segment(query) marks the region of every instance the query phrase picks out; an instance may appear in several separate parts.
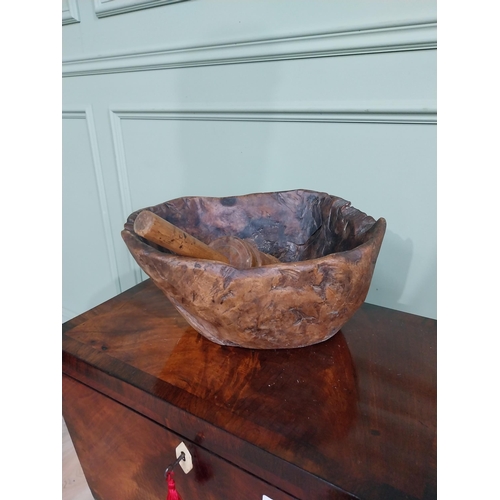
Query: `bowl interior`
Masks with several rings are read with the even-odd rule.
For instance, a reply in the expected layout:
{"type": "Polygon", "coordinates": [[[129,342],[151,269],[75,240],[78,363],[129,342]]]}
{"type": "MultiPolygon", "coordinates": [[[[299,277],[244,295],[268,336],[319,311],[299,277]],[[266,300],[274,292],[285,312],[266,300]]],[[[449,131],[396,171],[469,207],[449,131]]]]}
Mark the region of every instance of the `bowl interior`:
{"type": "MultiPolygon", "coordinates": [[[[350,250],[363,243],[366,239],[365,235],[375,222],[373,218],[351,206],[349,202],[341,198],[323,193],[303,190],[270,193],[260,193],[241,196],[220,198],[204,197],[190,197],[180,198],[147,208],[207,244],[217,238],[230,235],[253,241],[261,251],[274,255],[283,262],[290,262],[313,259],[337,252],[350,250]]],[[[125,226],[132,231],[133,222],[140,211],[132,213],[125,226]]]]}

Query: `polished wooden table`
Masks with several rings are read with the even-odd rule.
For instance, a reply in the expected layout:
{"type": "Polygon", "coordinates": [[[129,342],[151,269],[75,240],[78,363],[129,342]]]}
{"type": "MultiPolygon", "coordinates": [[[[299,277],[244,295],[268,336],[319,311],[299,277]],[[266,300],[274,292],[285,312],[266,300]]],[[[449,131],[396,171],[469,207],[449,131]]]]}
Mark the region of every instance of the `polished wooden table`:
{"type": "Polygon", "coordinates": [[[174,477],[183,500],[261,500],[266,496],[272,500],[299,499],[307,500],[360,498],[373,500],[436,499],[436,321],[367,304],[330,340],[313,346],[292,350],[252,350],[219,346],[203,338],[189,326],[157,288],[148,280],[63,325],[63,414],[92,493],[98,500],[134,500],[165,499],[166,493],[164,470],[175,458],[175,446],[184,441],[193,457],[194,469],[186,475],[177,467],[174,477]]]}

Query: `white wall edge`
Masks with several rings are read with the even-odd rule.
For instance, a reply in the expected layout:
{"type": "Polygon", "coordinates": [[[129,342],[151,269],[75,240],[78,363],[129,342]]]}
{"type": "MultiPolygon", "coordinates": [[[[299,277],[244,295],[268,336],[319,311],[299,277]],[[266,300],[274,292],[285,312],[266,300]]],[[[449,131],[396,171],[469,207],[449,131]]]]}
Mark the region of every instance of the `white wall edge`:
{"type": "Polygon", "coordinates": [[[92,108],[89,104],[84,110],[67,110],[62,112],[63,119],[84,119],[86,123],[92,157],[93,167],[100,207],[101,218],[104,230],[107,254],[111,273],[115,286],[116,294],[121,293],[121,289],[114,245],[112,237],[112,232],[103,174],[98,145],[97,136],[92,108]]]}
{"type": "Polygon", "coordinates": [[[70,24],[78,23],[80,22],[79,13],[77,5],[76,0],[67,0],[67,8],[62,8],[62,26],[70,24]]]}
{"type": "Polygon", "coordinates": [[[191,67],[311,58],[433,49],[437,49],[437,23],[433,21],[429,23],[369,29],[363,29],[339,32],[311,34],[284,38],[243,41],[223,44],[148,51],[149,52],[113,54],[92,58],[63,60],[63,76],[67,77],[139,71],[145,71],[191,67]]]}
{"type": "Polygon", "coordinates": [[[432,124],[437,124],[437,112],[435,108],[431,109],[375,109],[328,110],[316,111],[290,110],[190,110],[113,110],[112,114],[119,119],[140,120],[181,120],[204,121],[245,121],[268,122],[303,122],[326,123],[349,123],[432,124]]]}
{"type": "MultiPolygon", "coordinates": [[[[111,127],[116,169],[117,173],[122,213],[122,220],[126,221],[128,217],[132,212],[132,203],[128,172],[127,168],[121,122],[121,117],[112,110],[109,111],[110,123],[111,127]]],[[[127,252],[127,261],[129,269],[136,284],[142,283],[141,271],[139,267],[135,262],[130,252],[127,252]]]]}
{"type": "Polygon", "coordinates": [[[62,113],[62,118],[65,119],[86,119],[86,114],[85,110],[63,110],[62,113]]]}
{"type": "Polygon", "coordinates": [[[62,323],[66,323],[65,322],[70,320],[79,315],[79,314],[73,311],[63,307],[62,310],[62,323]]]}
{"type": "Polygon", "coordinates": [[[95,12],[97,17],[101,18],[146,9],[180,2],[186,0],[95,0],[95,12]]]}

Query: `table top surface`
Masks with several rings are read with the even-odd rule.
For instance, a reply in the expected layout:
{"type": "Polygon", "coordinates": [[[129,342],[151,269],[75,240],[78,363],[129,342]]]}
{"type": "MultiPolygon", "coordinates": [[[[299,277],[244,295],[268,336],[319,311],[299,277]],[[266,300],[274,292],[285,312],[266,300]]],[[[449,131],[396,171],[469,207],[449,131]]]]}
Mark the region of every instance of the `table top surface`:
{"type": "Polygon", "coordinates": [[[102,372],[172,405],[277,458],[295,466],[342,490],[360,498],[385,499],[427,499],[436,497],[436,321],[365,303],[339,333],[326,342],[304,348],[284,350],[257,350],[220,346],[207,340],[192,329],[151,281],[148,280],[63,325],[63,350],[66,355],[88,367],[96,367],[102,372]]]}

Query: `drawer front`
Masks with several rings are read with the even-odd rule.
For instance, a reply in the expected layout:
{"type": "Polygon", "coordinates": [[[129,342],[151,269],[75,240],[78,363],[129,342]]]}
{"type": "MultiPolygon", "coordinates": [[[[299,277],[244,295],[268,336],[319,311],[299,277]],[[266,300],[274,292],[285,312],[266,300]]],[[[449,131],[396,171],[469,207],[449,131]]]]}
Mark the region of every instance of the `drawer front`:
{"type": "Polygon", "coordinates": [[[175,460],[175,448],[182,441],[186,444],[193,458],[193,470],[185,475],[179,466],[175,471],[175,481],[180,495],[187,500],[226,500],[233,497],[242,500],[261,500],[267,498],[274,500],[290,500],[295,498],[261,480],[178,435],[68,376],[63,375],[63,414],[89,486],[95,498],[99,500],[156,500],[165,498],[167,490],[164,474],[165,467],[175,460]]]}

